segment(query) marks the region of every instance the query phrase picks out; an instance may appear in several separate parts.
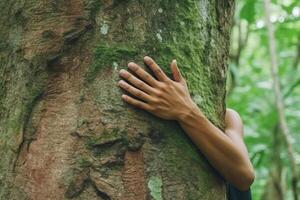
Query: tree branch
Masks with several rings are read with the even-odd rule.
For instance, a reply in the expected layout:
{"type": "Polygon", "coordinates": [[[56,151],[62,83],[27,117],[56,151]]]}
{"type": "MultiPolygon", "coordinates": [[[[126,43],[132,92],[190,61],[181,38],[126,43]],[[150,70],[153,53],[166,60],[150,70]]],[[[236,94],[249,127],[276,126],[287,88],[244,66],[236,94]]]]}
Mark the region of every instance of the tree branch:
{"type": "Polygon", "coordinates": [[[276,107],[278,114],[280,129],[286,144],[288,154],[292,169],[292,188],[293,192],[294,200],[298,200],[297,187],[298,178],[296,162],[294,156],[294,152],[292,144],[291,140],[290,142],[291,137],[287,124],[284,114],[284,107],[282,95],[281,93],[279,80],[278,75],[278,66],[276,52],[276,45],[274,35],[273,25],[270,20],[270,1],[268,0],[264,0],[265,19],[267,27],[269,43],[269,48],[271,64],[271,72],[273,83],[273,87],[275,95],[276,107]]]}

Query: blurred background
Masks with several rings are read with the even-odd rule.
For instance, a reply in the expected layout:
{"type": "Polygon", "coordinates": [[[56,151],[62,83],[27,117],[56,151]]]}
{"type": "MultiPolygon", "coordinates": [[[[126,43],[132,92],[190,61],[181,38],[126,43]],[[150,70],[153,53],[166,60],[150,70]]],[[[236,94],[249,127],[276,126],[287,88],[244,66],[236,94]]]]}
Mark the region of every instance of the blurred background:
{"type": "Polygon", "coordinates": [[[269,45],[270,39],[265,18],[265,8],[263,0],[238,0],[236,4],[234,27],[232,32],[230,56],[227,84],[227,107],[237,110],[240,114],[244,123],[244,129],[245,141],[248,148],[249,154],[256,171],[256,178],[251,188],[254,200],[264,199],[295,199],[295,192],[300,193],[300,187],[298,182],[298,188],[293,188],[295,181],[300,182],[294,176],[297,168],[297,175],[299,178],[300,164],[300,64],[300,0],[274,0],[270,2],[270,20],[274,29],[275,40],[273,41],[276,45],[276,58],[278,62],[278,73],[274,75],[278,77],[284,112],[284,118],[287,124],[288,134],[286,135],[280,127],[279,113],[276,107],[275,93],[273,87],[274,83],[272,78],[269,45]]]}

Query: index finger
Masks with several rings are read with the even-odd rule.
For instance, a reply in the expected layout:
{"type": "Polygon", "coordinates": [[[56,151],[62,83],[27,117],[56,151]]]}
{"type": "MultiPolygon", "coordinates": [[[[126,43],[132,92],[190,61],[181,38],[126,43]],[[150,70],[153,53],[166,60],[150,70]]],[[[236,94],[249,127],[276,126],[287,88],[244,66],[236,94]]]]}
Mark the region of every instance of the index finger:
{"type": "Polygon", "coordinates": [[[157,84],[157,80],[144,70],[138,65],[136,63],[132,62],[128,63],[128,68],[134,72],[144,81],[148,83],[152,86],[156,86],[157,84]]]}
{"type": "Polygon", "coordinates": [[[147,64],[151,69],[154,73],[154,74],[157,78],[157,79],[161,81],[165,81],[169,79],[168,78],[167,76],[157,64],[153,59],[148,56],[145,56],[144,59],[145,64],[147,64]]]}

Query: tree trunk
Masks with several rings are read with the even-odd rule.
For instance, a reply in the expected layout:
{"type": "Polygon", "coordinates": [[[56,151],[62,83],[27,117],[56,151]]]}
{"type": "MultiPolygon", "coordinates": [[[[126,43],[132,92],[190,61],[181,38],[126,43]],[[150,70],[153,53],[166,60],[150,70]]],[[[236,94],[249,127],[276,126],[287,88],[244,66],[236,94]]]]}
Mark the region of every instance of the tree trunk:
{"type": "Polygon", "coordinates": [[[282,182],[283,182],[282,171],[282,162],[280,158],[280,153],[282,150],[282,136],[280,132],[279,122],[277,122],[274,128],[272,140],[272,148],[271,155],[269,159],[270,164],[271,163],[269,168],[267,182],[264,187],[265,187],[263,194],[262,194],[260,199],[263,200],[284,200],[284,192],[282,191],[285,191],[282,182]]]}
{"type": "Polygon", "coordinates": [[[233,1],[179,0],[160,1],[106,0],[39,0],[1,0],[0,33],[0,141],[0,199],[30,199],[34,200],[57,199],[106,199],[136,200],[151,199],[155,200],[170,199],[226,199],[225,182],[211,167],[200,152],[175,121],[168,121],[157,118],[146,112],[125,104],[120,98],[121,92],[117,85],[119,69],[126,67],[129,60],[142,64],[143,55],[150,55],[170,75],[169,65],[173,57],[177,59],[178,65],[187,81],[194,100],[213,123],[223,130],[226,70],[230,32],[233,9],[233,1]]]}

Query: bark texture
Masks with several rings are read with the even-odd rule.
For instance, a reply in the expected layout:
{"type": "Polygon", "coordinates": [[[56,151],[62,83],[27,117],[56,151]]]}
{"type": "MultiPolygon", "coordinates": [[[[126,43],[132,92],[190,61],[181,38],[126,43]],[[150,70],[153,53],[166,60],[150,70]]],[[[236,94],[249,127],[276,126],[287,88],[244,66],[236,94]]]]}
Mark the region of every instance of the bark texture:
{"type": "Polygon", "coordinates": [[[0,0],[0,7],[0,155],[0,199],[30,199],[34,200],[55,199],[100,199],[125,200],[212,199],[226,199],[225,186],[221,177],[215,172],[176,122],[161,120],[145,112],[124,104],[120,97],[121,92],[117,85],[119,69],[126,67],[129,60],[142,64],[144,54],[153,57],[170,76],[169,64],[175,57],[187,81],[193,98],[212,122],[222,129],[225,106],[224,100],[225,96],[226,65],[233,8],[233,1],[182,0],[153,1],[147,0],[39,0],[0,0]]]}

